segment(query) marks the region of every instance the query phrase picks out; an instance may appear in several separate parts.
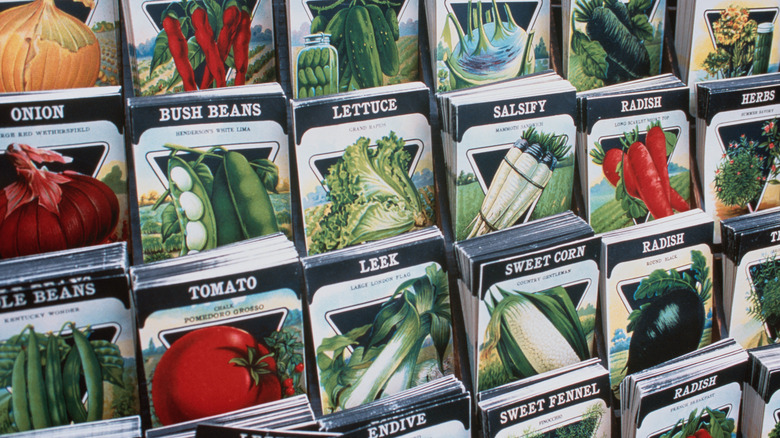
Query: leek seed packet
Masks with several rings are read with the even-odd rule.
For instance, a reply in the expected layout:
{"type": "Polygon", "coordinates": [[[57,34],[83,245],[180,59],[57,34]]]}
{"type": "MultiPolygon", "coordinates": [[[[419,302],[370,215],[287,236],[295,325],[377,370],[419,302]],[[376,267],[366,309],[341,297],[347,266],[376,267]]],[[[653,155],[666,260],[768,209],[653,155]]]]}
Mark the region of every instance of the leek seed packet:
{"type": "Polygon", "coordinates": [[[430,122],[430,92],[424,84],[416,82],[371,90],[351,92],[334,97],[292,100],[294,150],[300,193],[300,204],[307,254],[313,255],[393,236],[409,231],[427,227],[435,223],[435,195],[430,122]]]}
{"type": "Polygon", "coordinates": [[[317,366],[318,390],[323,415],[354,408],[453,373],[452,322],[443,237],[437,228],[429,228],[356,247],[303,258],[310,323],[317,366]]]}
{"type": "MultiPolygon", "coordinates": [[[[701,83],[697,84],[699,106],[696,126],[698,139],[696,155],[699,168],[700,185],[703,193],[702,208],[711,215],[717,224],[723,219],[780,206],[780,117],[780,73],[701,83]]],[[[715,228],[715,243],[721,242],[720,226],[715,228]]]]}
{"type": "Polygon", "coordinates": [[[543,71],[551,68],[550,23],[550,0],[513,0],[495,1],[471,0],[437,0],[425,2],[429,31],[429,39],[432,43],[430,52],[437,93],[487,84],[543,71]]]}
{"type": "Polygon", "coordinates": [[[578,94],[581,121],[579,137],[581,146],[578,150],[586,216],[597,234],[668,216],[689,209],[693,199],[691,185],[692,181],[688,111],[688,89],[677,79],[667,75],[651,80],[638,81],[578,94]]]}
{"type": "Polygon", "coordinates": [[[14,258],[0,262],[0,405],[4,413],[0,416],[0,433],[5,434],[32,430],[39,434],[60,435],[49,427],[67,426],[64,436],[90,436],[97,431],[112,436],[140,436],[140,421],[114,421],[123,418],[138,417],[140,412],[134,316],[127,275],[129,265],[126,242],[109,244],[14,258]],[[59,395],[52,398],[48,388],[59,395]]]}
{"type": "Polygon", "coordinates": [[[263,84],[239,89],[207,91],[182,95],[132,98],[128,100],[129,125],[133,153],[135,177],[132,199],[134,230],[134,258],[136,263],[157,261],[186,255],[256,237],[281,232],[292,239],[288,138],[286,130],[286,100],[279,84],[263,84]]]}
{"type": "Polygon", "coordinates": [[[618,398],[617,387],[625,376],[642,370],[710,344],[712,337],[713,307],[713,279],[712,220],[698,208],[640,225],[602,234],[601,304],[603,335],[607,346],[611,385],[618,398]]]}
{"type": "Polygon", "coordinates": [[[149,421],[158,434],[177,430],[183,425],[194,430],[197,422],[205,417],[224,418],[236,417],[238,411],[259,413],[264,409],[261,405],[305,393],[301,267],[293,244],[280,233],[190,255],[187,259],[173,259],[131,268],[132,287],[137,311],[138,335],[144,366],[145,381],[142,388],[147,393],[149,421]]]}
{"type": "Polygon", "coordinates": [[[128,187],[128,170],[124,131],[123,101],[120,87],[94,87],[75,90],[60,90],[21,94],[0,95],[0,215],[0,259],[130,240],[130,221],[128,187]]]}

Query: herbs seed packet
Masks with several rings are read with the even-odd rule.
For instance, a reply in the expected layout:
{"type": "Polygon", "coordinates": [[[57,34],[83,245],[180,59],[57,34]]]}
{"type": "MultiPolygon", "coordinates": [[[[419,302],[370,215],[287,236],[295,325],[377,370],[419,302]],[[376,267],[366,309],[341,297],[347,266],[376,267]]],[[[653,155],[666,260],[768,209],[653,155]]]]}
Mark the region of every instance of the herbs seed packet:
{"type": "Polygon", "coordinates": [[[575,111],[575,91],[568,82],[556,75],[542,75],[501,82],[501,87],[479,87],[439,95],[445,117],[443,140],[448,174],[451,214],[456,241],[475,237],[520,223],[569,210],[572,202],[574,178],[575,111]]]}
{"type": "Polygon", "coordinates": [[[185,255],[276,232],[292,237],[288,139],[286,131],[286,100],[278,84],[266,84],[230,90],[216,90],[172,96],[128,99],[128,108],[135,177],[132,199],[134,211],[134,256],[136,263],[156,261],[185,255]]]}
{"type": "Polygon", "coordinates": [[[531,233],[531,228],[542,220],[504,231],[500,251],[490,252],[492,245],[481,242],[481,238],[472,239],[468,245],[456,244],[463,272],[467,264],[474,273],[469,281],[460,280],[461,302],[472,303],[465,306],[470,355],[475,382],[473,386],[476,395],[493,388],[588,359],[595,355],[595,326],[601,241],[580,218],[576,218],[584,225],[577,235],[568,235],[566,242],[539,235],[524,241],[519,236],[531,233]],[[516,242],[512,246],[505,242],[516,242]]]}
{"type": "Polygon", "coordinates": [[[778,349],[780,345],[775,344],[749,350],[749,358],[747,378],[744,387],[744,402],[741,420],[741,426],[744,436],[752,436],[766,438],[775,436],[780,430],[780,391],[780,379],[778,357],[778,349]]]}
{"type": "Polygon", "coordinates": [[[316,356],[319,398],[323,415],[354,408],[453,373],[453,359],[452,322],[443,237],[438,229],[431,227],[411,233],[334,252],[306,257],[303,261],[313,348],[316,356]]]}
{"type": "Polygon", "coordinates": [[[140,1],[122,0],[133,92],[137,96],[148,96],[276,81],[276,58],[272,6],[272,0],[144,0],[140,1]]]}
{"type": "Polygon", "coordinates": [[[581,118],[578,150],[586,215],[595,232],[601,233],[668,216],[689,209],[693,200],[688,111],[688,88],[669,74],[650,80],[642,80],[578,94],[578,106],[581,118]]]}
{"type": "Polygon", "coordinates": [[[138,381],[134,319],[127,275],[128,259],[126,242],[14,258],[0,262],[0,318],[3,322],[0,331],[0,396],[3,412],[0,422],[0,434],[33,431],[51,436],[56,432],[47,428],[68,426],[64,436],[84,436],[102,433],[106,436],[140,436],[138,381]],[[132,417],[136,420],[118,421],[114,419],[132,417]]]}
{"type": "Polygon", "coordinates": [[[164,435],[183,427],[193,431],[197,422],[205,418],[231,418],[263,412],[264,404],[305,393],[301,267],[293,244],[279,233],[191,255],[185,259],[173,259],[131,268],[132,287],[137,311],[138,335],[144,366],[144,390],[147,394],[149,422],[156,433],[164,435]]]}
{"type": "MultiPolygon", "coordinates": [[[[678,6],[675,35],[675,46],[681,78],[686,84],[692,85],[691,94],[695,91],[692,86],[697,82],[777,72],[780,64],[780,21],[778,17],[780,10],[780,0],[743,0],[736,2],[729,0],[692,0],[683,2],[678,6]]],[[[696,101],[691,101],[691,113],[695,115],[696,101]]]]}
{"type": "Polygon", "coordinates": [[[303,98],[333,94],[419,80],[419,33],[418,0],[381,1],[307,0],[293,0],[286,2],[291,84],[294,98],[303,98]]]}
{"type": "MultiPolygon", "coordinates": [[[[780,206],[780,188],[779,181],[780,150],[775,146],[780,144],[780,101],[775,97],[780,95],[780,73],[766,75],[699,83],[697,87],[699,106],[696,124],[698,173],[702,190],[702,208],[711,215],[717,224],[727,218],[765,209],[780,206]]],[[[716,226],[714,237],[717,244],[721,241],[720,227],[716,226]]]]}
{"type": "Polygon", "coordinates": [[[76,90],[61,90],[0,96],[0,259],[120,241],[130,240],[128,185],[128,171],[124,133],[123,106],[120,87],[95,87],[76,90]]]}
{"type": "Polygon", "coordinates": [[[307,254],[312,255],[397,235],[409,231],[423,228],[434,224],[436,203],[434,181],[430,119],[430,93],[425,85],[416,82],[371,90],[350,92],[334,97],[292,100],[294,150],[300,194],[300,204],[307,254]]]}
{"type": "Polygon", "coordinates": [[[751,214],[727,219],[722,222],[724,256],[723,263],[723,291],[724,313],[729,335],[747,349],[776,342],[780,328],[780,309],[773,309],[775,294],[780,293],[780,238],[780,209],[774,208],[751,214]]]}
{"type": "Polygon", "coordinates": [[[566,73],[566,78],[571,81],[578,91],[582,91],[659,74],[661,68],[666,10],[666,0],[562,0],[563,24],[563,69],[566,73]]]}
{"type": "Polygon", "coordinates": [[[467,0],[439,0],[424,2],[428,25],[429,39],[432,43],[430,52],[436,93],[487,84],[551,69],[550,4],[549,0],[513,0],[488,2],[467,0]]]}
{"type": "Polygon", "coordinates": [[[3,74],[0,78],[0,93],[6,93],[121,85],[123,79],[121,46],[119,29],[120,19],[117,0],[70,0],[61,2],[50,0],[4,0],[0,4],[0,62],[3,66],[3,74]]]}
{"type": "Polygon", "coordinates": [[[603,234],[602,238],[600,302],[603,334],[607,346],[611,385],[616,397],[618,385],[626,376],[707,345],[711,342],[713,315],[712,294],[713,263],[712,238],[712,220],[698,208],[644,224],[603,234]]]}
{"type": "MultiPolygon", "coordinates": [[[[696,354],[689,354],[629,376],[621,384],[621,414],[622,436],[628,438],[683,438],[691,436],[734,437],[740,429],[740,418],[743,396],[743,385],[748,363],[748,354],[730,338],[715,343],[696,354]]],[[[751,434],[743,436],[760,436],[751,434]]]]}
{"type": "Polygon", "coordinates": [[[529,438],[542,436],[607,437],[611,436],[610,392],[608,372],[595,358],[565,367],[556,371],[539,374],[539,378],[524,384],[520,382],[513,390],[490,397],[482,397],[478,403],[483,435],[487,437],[508,437],[529,438]]]}

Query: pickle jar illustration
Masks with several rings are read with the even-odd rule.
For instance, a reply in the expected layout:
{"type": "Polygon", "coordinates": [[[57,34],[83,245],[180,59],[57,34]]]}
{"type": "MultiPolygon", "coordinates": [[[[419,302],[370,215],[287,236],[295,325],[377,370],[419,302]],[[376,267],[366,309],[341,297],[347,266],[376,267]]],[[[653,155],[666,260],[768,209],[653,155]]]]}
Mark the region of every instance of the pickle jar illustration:
{"type": "Polygon", "coordinates": [[[762,23],[757,26],[757,34],[755,46],[753,69],[752,74],[760,74],[767,73],[771,54],[771,49],[773,37],[773,25],[770,21],[765,23],[762,23]]]}
{"type": "Polygon", "coordinates": [[[336,49],[329,44],[330,34],[318,33],[305,36],[304,41],[305,47],[299,52],[296,63],[296,84],[295,89],[296,97],[300,98],[327,95],[338,91],[338,55],[336,49]]]}

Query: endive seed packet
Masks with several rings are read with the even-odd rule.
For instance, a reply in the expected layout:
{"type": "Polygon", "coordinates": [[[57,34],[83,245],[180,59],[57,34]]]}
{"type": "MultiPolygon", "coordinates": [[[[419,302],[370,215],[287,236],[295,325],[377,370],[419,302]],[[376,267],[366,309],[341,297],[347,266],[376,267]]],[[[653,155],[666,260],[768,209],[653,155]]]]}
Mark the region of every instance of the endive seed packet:
{"type": "Polygon", "coordinates": [[[127,271],[129,263],[126,242],[108,244],[16,258],[0,262],[0,401],[4,413],[0,418],[0,434],[28,431],[47,435],[68,436],[84,436],[91,435],[140,437],[139,375],[137,371],[135,325],[127,271]]]}
{"type": "Polygon", "coordinates": [[[455,372],[452,333],[452,318],[442,233],[436,228],[431,227],[415,232],[320,255],[303,258],[313,350],[316,354],[318,390],[323,415],[351,409],[455,372]]]}
{"type": "Polygon", "coordinates": [[[128,126],[134,164],[134,184],[131,188],[134,228],[133,253],[135,264],[178,257],[260,236],[281,232],[292,239],[292,230],[286,100],[279,84],[265,84],[226,90],[213,90],[169,96],[128,98],[128,126]]]}

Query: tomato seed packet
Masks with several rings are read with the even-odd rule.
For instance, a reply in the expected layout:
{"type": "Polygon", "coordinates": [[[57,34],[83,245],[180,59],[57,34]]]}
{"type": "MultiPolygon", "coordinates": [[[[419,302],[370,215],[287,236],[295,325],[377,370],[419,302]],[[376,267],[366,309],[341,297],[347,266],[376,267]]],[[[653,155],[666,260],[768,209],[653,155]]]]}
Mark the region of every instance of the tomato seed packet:
{"type": "MultiPolygon", "coordinates": [[[[135,342],[135,327],[127,273],[129,263],[126,242],[117,243],[16,258],[0,262],[0,386],[0,405],[4,414],[0,417],[0,434],[65,426],[64,436],[87,436],[98,432],[118,436],[140,436],[140,409],[135,342]]],[[[39,433],[55,434],[53,430],[39,433]]]]}
{"type": "Polygon", "coordinates": [[[2,200],[0,207],[0,259],[121,241],[130,240],[128,184],[128,170],[124,137],[124,113],[120,87],[95,87],[76,90],[62,90],[0,96],[0,189],[2,200]]]}
{"type": "Polygon", "coordinates": [[[303,341],[301,267],[292,244],[280,233],[185,257],[131,268],[132,287],[137,309],[138,334],[144,366],[144,390],[148,394],[150,422],[153,428],[172,427],[186,422],[194,430],[196,421],[206,417],[225,416],[243,409],[262,409],[263,404],[306,393],[303,341]]]}

